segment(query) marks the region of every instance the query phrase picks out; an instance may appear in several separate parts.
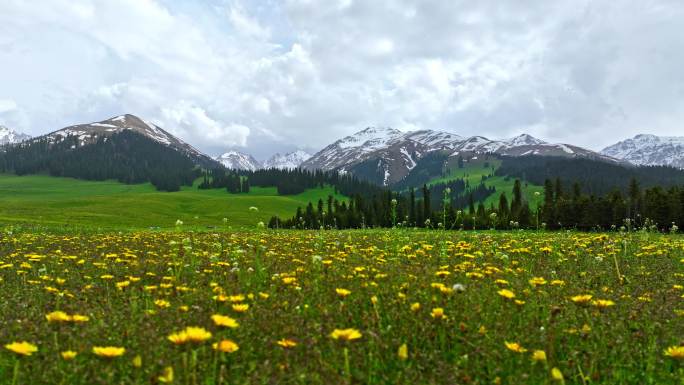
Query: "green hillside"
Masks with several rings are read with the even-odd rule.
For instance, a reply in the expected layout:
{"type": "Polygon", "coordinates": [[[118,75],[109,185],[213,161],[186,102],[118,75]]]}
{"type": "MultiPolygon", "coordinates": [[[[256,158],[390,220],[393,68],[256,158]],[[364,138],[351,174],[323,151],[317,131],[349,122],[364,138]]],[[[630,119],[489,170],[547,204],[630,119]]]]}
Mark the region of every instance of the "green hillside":
{"type": "MultiPolygon", "coordinates": [[[[495,171],[501,164],[501,160],[485,155],[481,155],[473,159],[468,159],[463,162],[463,167],[459,168],[457,158],[451,158],[447,164],[444,175],[430,180],[429,185],[447,182],[456,179],[462,179],[468,182],[472,186],[477,186],[482,180],[487,187],[496,187],[496,193],[490,196],[485,200],[484,204],[488,207],[493,203],[496,208],[501,192],[505,192],[510,204],[515,179],[501,176],[494,176],[495,171]]],[[[530,208],[534,210],[541,203],[542,197],[535,195],[535,191],[543,195],[543,186],[522,182],[524,200],[525,199],[529,202],[530,208]]]]}
{"type": "MultiPolygon", "coordinates": [[[[332,187],[308,190],[301,194],[290,196],[278,196],[275,187],[264,188],[252,187],[249,194],[229,194],[224,189],[208,190],[186,187],[177,193],[159,192],[150,184],[127,185],[113,181],[95,182],[45,176],[28,176],[0,175],[0,223],[27,223],[48,225],[121,229],[125,228],[174,227],[177,219],[182,220],[184,228],[191,227],[203,228],[214,226],[253,227],[260,221],[267,222],[273,214],[288,218],[293,215],[297,208],[335,194],[332,187]],[[256,207],[258,211],[250,210],[250,207],[256,207]],[[222,219],[227,217],[227,225],[222,219]]],[[[344,198],[340,195],[335,195],[339,200],[344,198]]]]}

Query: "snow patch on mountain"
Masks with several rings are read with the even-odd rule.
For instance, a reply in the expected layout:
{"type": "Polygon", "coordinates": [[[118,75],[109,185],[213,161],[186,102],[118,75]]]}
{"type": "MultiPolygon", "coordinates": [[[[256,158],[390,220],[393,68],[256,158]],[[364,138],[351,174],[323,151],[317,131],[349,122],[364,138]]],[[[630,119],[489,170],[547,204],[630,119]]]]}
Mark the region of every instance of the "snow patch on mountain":
{"type": "Polygon", "coordinates": [[[659,136],[648,134],[639,134],[632,138],[624,140],[607,147],[601,151],[601,154],[630,162],[637,165],[654,166],[669,166],[684,169],[684,137],[664,136],[659,136]]]}
{"type": "Polygon", "coordinates": [[[21,142],[30,139],[29,135],[17,132],[8,128],[4,126],[0,125],[0,145],[13,144],[21,142]]]}
{"type": "Polygon", "coordinates": [[[298,150],[293,152],[287,153],[283,155],[277,153],[270,158],[264,162],[263,167],[267,169],[271,168],[282,169],[295,169],[299,167],[302,163],[311,158],[311,154],[301,150],[298,150]]]}
{"type": "Polygon", "coordinates": [[[242,170],[255,171],[263,167],[262,164],[250,155],[236,151],[229,151],[215,158],[215,160],[219,162],[229,169],[242,170]]]}

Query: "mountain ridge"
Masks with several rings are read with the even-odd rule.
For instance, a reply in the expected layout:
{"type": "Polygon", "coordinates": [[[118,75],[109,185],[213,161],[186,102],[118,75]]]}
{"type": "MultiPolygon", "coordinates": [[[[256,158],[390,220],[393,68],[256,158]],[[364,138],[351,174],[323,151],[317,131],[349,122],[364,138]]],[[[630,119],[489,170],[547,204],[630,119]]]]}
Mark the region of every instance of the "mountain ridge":
{"type": "Polygon", "coordinates": [[[11,129],[5,126],[0,125],[0,146],[10,144],[14,144],[22,142],[31,138],[31,136],[11,129]]]}
{"type": "Polygon", "coordinates": [[[639,134],[631,138],[625,139],[607,147],[600,151],[603,154],[627,161],[636,165],[649,166],[667,166],[684,169],[684,136],[661,136],[650,134],[639,134]]]}
{"type": "Polygon", "coordinates": [[[372,160],[377,160],[378,174],[384,173],[383,185],[395,183],[405,177],[425,154],[439,150],[448,151],[452,157],[483,153],[489,153],[507,156],[523,156],[528,155],[574,157],[582,157],[620,164],[619,160],[574,145],[558,143],[549,143],[533,137],[528,134],[522,134],[508,139],[492,140],[482,136],[465,137],[452,133],[433,130],[423,130],[404,132],[388,127],[368,127],[360,131],[338,140],[325,147],[302,164],[302,168],[309,169],[338,170],[344,172],[350,171],[354,166],[372,160]]]}

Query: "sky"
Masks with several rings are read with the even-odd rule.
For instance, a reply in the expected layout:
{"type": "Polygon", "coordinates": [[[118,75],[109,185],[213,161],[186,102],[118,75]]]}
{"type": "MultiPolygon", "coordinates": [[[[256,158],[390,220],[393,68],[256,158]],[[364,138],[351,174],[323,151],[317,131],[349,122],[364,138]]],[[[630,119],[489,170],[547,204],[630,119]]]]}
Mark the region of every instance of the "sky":
{"type": "Polygon", "coordinates": [[[1,0],[0,5],[0,124],[35,136],[78,123],[99,121],[128,112],[152,121],[212,156],[233,149],[251,153],[259,159],[297,149],[316,151],[335,140],[370,126],[390,126],[402,130],[431,129],[498,139],[526,133],[547,141],[570,143],[596,150],[639,133],[684,136],[684,2],[677,0],[595,0],[515,0],[131,0],[1,0]]]}

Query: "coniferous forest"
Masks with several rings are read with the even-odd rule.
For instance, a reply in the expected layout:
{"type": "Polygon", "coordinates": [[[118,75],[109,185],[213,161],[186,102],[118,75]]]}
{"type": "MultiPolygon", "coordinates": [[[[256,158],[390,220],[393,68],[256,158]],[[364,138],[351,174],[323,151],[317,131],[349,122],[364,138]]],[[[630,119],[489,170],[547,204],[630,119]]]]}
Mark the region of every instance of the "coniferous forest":
{"type": "Polygon", "coordinates": [[[19,175],[38,174],[44,173],[53,176],[99,181],[112,179],[129,184],[150,182],[160,191],[178,191],[182,185],[191,186],[196,178],[200,176],[201,170],[191,158],[173,149],[130,130],[126,130],[112,135],[99,137],[96,143],[81,147],[77,136],[69,136],[56,143],[51,143],[46,139],[36,140],[14,146],[5,147],[0,153],[0,172],[19,175]]]}

